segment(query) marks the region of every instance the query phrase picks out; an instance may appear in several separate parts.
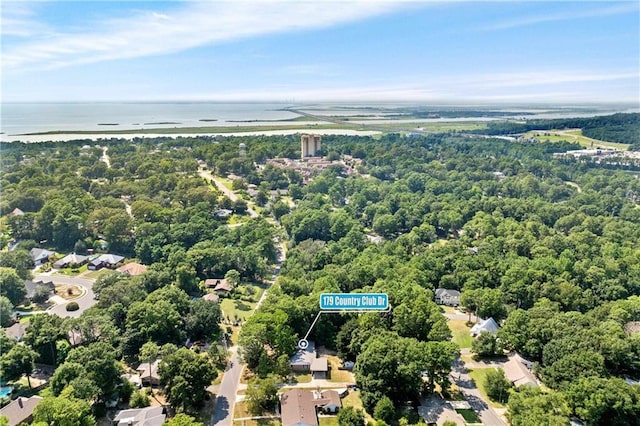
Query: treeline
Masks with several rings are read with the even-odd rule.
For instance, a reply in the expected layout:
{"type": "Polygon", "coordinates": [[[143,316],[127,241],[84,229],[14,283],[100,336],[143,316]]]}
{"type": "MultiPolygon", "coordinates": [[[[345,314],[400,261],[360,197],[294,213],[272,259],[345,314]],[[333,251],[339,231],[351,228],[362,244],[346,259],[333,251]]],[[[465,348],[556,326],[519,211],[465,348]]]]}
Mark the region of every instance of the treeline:
{"type": "Polygon", "coordinates": [[[605,141],[629,144],[638,144],[640,140],[640,113],[618,113],[613,115],[581,118],[551,119],[545,120],[538,119],[528,120],[525,122],[514,122],[508,121],[500,122],[496,121],[487,123],[487,129],[481,132],[490,135],[500,135],[524,133],[534,130],[568,129],[573,128],[581,128],[584,136],[605,141]]]}

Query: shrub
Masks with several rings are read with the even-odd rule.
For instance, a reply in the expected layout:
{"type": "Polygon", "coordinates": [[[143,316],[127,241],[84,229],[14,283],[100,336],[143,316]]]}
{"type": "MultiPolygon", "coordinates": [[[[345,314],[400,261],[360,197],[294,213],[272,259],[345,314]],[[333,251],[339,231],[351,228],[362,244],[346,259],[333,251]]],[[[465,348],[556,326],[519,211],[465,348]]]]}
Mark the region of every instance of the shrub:
{"type": "Polygon", "coordinates": [[[71,302],[66,305],[66,311],[77,311],[79,308],[79,306],[77,302],[71,302]]]}
{"type": "Polygon", "coordinates": [[[131,396],[130,400],[130,404],[129,404],[131,408],[142,408],[150,406],[151,401],[148,395],[140,391],[136,390],[131,396]]]}

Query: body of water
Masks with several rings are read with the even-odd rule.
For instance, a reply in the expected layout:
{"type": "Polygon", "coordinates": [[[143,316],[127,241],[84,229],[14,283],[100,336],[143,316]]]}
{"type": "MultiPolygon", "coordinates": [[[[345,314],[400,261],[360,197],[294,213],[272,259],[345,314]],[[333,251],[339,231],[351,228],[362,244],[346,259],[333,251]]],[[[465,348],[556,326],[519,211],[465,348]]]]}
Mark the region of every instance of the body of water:
{"type": "MultiPolygon", "coordinates": [[[[57,131],[94,131],[98,135],[105,131],[162,128],[198,127],[223,126],[227,127],[269,125],[290,125],[296,122],[282,121],[297,118],[297,114],[282,110],[293,105],[282,103],[210,103],[168,102],[162,103],[142,102],[98,103],[3,103],[0,108],[0,141],[22,140],[26,141],[79,139],[81,135],[57,137],[15,136],[24,134],[57,131]]],[[[484,110],[505,111],[505,117],[485,118],[474,117],[407,120],[413,122],[468,121],[485,121],[510,117],[509,111],[528,111],[533,113],[525,118],[558,118],[603,115],[618,112],[638,112],[637,107],[629,110],[629,106],[567,106],[527,108],[520,106],[506,107],[502,105],[493,107],[468,106],[469,110],[484,110]]],[[[395,108],[408,106],[404,105],[373,104],[356,106],[328,104],[296,105],[299,110],[327,116],[374,115],[376,120],[353,120],[365,123],[402,123],[403,120],[390,120],[384,116],[395,108]]],[[[431,110],[464,110],[462,106],[449,107],[441,105],[420,107],[431,110]]]]}
{"type": "Polygon", "coordinates": [[[284,120],[297,117],[297,114],[279,110],[289,105],[283,104],[247,103],[8,103],[4,103],[0,115],[1,132],[5,135],[14,135],[62,130],[66,131],[93,130],[97,132],[109,130],[124,130],[154,128],[254,125],[267,124],[278,124],[269,120],[284,120]],[[239,122],[251,119],[251,123],[239,122]]]}

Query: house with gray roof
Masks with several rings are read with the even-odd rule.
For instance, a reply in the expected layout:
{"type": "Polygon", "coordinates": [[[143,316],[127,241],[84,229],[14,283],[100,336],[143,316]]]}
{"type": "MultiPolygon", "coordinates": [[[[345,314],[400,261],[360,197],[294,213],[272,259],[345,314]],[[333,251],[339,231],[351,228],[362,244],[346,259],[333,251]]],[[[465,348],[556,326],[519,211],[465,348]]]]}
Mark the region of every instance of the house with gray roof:
{"type": "Polygon", "coordinates": [[[49,261],[49,257],[54,256],[56,252],[44,249],[38,248],[32,248],[30,251],[30,255],[35,265],[36,266],[40,266],[45,263],[49,261]]]}
{"type": "Polygon", "coordinates": [[[68,267],[72,265],[76,265],[80,266],[88,261],[88,256],[79,255],[75,253],[71,253],[59,260],[54,263],[53,268],[60,269],[68,267]]]}
{"type": "Polygon", "coordinates": [[[39,396],[35,395],[29,398],[23,397],[19,397],[6,406],[0,409],[0,416],[7,417],[9,426],[17,426],[24,423],[27,424],[31,422],[34,410],[36,406],[43,398],[39,396]]]}
{"type": "Polygon", "coordinates": [[[435,302],[440,305],[457,306],[459,305],[460,293],[459,291],[451,289],[438,288],[435,292],[435,302]]]}
{"type": "Polygon", "coordinates": [[[470,333],[472,337],[477,337],[483,332],[488,332],[492,334],[496,334],[499,329],[499,327],[495,320],[492,317],[485,320],[483,320],[477,323],[471,328],[470,333]]]}
{"type": "Polygon", "coordinates": [[[88,270],[97,270],[103,268],[115,269],[117,265],[123,261],[125,257],[121,256],[112,254],[102,254],[88,263],[88,270]]]}
{"type": "Polygon", "coordinates": [[[159,406],[154,407],[149,407],[137,409],[131,409],[119,411],[113,420],[115,426],[162,426],[167,416],[163,412],[163,407],[159,406]]]}

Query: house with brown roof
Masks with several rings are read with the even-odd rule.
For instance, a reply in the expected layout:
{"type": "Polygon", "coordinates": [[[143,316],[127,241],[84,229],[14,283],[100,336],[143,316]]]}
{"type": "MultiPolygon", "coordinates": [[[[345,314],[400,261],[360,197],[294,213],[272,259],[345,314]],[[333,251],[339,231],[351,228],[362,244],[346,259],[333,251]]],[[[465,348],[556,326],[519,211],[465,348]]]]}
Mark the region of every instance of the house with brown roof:
{"type": "Polygon", "coordinates": [[[31,423],[33,412],[36,406],[43,398],[35,395],[29,398],[23,397],[19,397],[6,406],[0,409],[0,416],[7,417],[9,426],[17,426],[23,423],[31,423]]]}
{"type": "Polygon", "coordinates": [[[319,424],[317,414],[318,410],[325,412],[336,413],[342,406],[338,392],[332,390],[316,391],[303,390],[298,388],[283,393],[280,398],[281,410],[281,420],[283,426],[316,426],[319,424]]]}
{"type": "Polygon", "coordinates": [[[136,276],[141,274],[147,271],[147,266],[139,263],[134,262],[130,262],[116,269],[117,271],[129,274],[131,276],[136,276]]]}
{"type": "Polygon", "coordinates": [[[219,301],[219,297],[217,294],[213,293],[208,293],[204,295],[203,294],[202,299],[212,302],[217,302],[219,301]]]}
{"type": "Polygon", "coordinates": [[[226,279],[222,278],[213,278],[211,279],[207,279],[204,283],[206,288],[212,288],[219,296],[226,295],[234,290],[231,285],[226,279]]]}
{"type": "Polygon", "coordinates": [[[160,378],[158,373],[158,369],[160,361],[161,360],[157,359],[150,363],[148,362],[141,363],[136,369],[139,374],[140,380],[143,385],[148,386],[157,386],[160,382],[160,378]]]}
{"type": "Polygon", "coordinates": [[[515,387],[526,386],[538,387],[539,386],[534,375],[527,367],[525,360],[517,354],[510,354],[509,359],[502,367],[507,379],[512,382],[515,387]]]}

